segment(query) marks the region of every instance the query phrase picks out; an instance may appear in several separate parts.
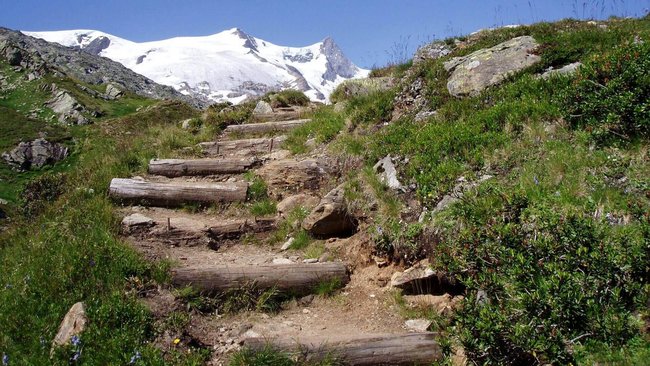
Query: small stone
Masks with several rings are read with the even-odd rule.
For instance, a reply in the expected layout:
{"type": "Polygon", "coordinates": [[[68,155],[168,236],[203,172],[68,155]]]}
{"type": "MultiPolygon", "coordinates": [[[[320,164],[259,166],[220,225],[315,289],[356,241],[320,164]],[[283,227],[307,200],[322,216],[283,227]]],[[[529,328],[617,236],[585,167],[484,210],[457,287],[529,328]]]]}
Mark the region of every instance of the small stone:
{"type": "Polygon", "coordinates": [[[315,297],[313,294],[311,294],[298,299],[298,305],[303,306],[309,306],[313,301],[315,297]]]}
{"type": "Polygon", "coordinates": [[[126,228],[131,229],[135,227],[150,227],[154,225],[154,220],[150,218],[139,213],[135,213],[128,216],[124,217],[122,221],[122,225],[126,228]]]}
{"type": "Polygon", "coordinates": [[[274,258],[272,262],[273,264],[282,265],[286,264],[290,264],[294,263],[294,262],[287,258],[274,258]]]}
{"type": "Polygon", "coordinates": [[[324,253],[318,258],[318,262],[325,263],[323,262],[327,262],[331,260],[330,255],[329,253],[324,253]]]}
{"type": "Polygon", "coordinates": [[[293,243],[295,239],[292,237],[291,237],[284,243],[280,249],[282,250],[280,251],[285,251],[289,249],[293,243]]]}
{"type": "Polygon", "coordinates": [[[426,319],[410,319],[405,322],[405,325],[406,329],[412,332],[425,332],[429,330],[427,329],[431,326],[432,322],[426,319]]]}
{"type": "Polygon", "coordinates": [[[304,314],[308,314],[312,312],[308,309],[303,309],[302,312],[304,314]]]}
{"type": "Polygon", "coordinates": [[[385,184],[391,189],[395,190],[406,191],[402,185],[399,181],[397,175],[397,171],[390,155],[389,155],[384,158],[380,160],[375,164],[373,168],[378,175],[381,182],[385,184]]]}
{"type": "Polygon", "coordinates": [[[303,263],[317,263],[318,261],[318,259],[316,258],[311,258],[307,259],[305,259],[304,258],[303,263]]]}
{"type": "Polygon", "coordinates": [[[189,119],[183,120],[181,123],[181,128],[185,129],[189,129],[191,127],[191,123],[192,119],[191,118],[189,119]]]}

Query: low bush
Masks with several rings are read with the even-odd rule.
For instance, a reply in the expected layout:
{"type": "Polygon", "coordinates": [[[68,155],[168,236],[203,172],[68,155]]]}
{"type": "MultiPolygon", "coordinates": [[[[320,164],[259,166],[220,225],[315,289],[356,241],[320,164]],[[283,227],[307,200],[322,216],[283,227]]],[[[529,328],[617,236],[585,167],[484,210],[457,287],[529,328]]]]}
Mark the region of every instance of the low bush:
{"type": "Polygon", "coordinates": [[[629,140],[638,137],[646,138],[650,136],[650,45],[646,43],[633,43],[617,48],[609,53],[594,56],[593,60],[585,63],[579,71],[571,86],[559,95],[560,102],[565,106],[567,117],[574,126],[588,129],[599,141],[629,140]]]}
{"type": "Polygon", "coordinates": [[[305,106],[309,104],[310,100],[302,91],[298,90],[291,89],[287,89],[277,92],[273,92],[269,93],[263,97],[263,100],[269,102],[272,108],[278,108],[294,106],[305,106]]]}

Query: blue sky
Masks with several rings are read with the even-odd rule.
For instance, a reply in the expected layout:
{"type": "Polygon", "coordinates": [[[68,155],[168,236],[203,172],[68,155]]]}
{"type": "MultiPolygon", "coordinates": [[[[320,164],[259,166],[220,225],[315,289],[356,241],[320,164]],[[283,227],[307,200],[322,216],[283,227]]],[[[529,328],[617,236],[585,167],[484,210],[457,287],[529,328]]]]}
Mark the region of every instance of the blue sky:
{"type": "Polygon", "coordinates": [[[238,27],[256,37],[284,46],[303,46],[317,42],[330,35],[354,62],[363,67],[380,66],[407,53],[411,54],[416,46],[432,39],[465,34],[479,29],[497,25],[518,24],[566,18],[602,18],[610,15],[629,16],[643,16],[650,8],[650,0],[447,0],[443,1],[405,0],[311,0],[252,0],[248,1],[238,0],[223,1],[215,0],[41,0],[0,0],[0,26],[16,29],[36,31],[74,29],[96,29],[135,41],[150,41],[179,36],[210,35],[229,28],[238,27]]]}

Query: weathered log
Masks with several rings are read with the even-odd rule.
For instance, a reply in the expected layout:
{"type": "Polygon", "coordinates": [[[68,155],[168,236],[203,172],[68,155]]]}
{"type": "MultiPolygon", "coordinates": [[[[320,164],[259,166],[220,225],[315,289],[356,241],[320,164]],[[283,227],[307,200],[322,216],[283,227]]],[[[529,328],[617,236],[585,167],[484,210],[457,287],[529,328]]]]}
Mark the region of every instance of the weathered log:
{"type": "Polygon", "coordinates": [[[241,219],[221,222],[208,228],[207,231],[210,237],[217,240],[236,239],[247,233],[259,233],[269,231],[276,227],[276,219],[272,218],[267,219],[241,219]]]}
{"type": "Polygon", "coordinates": [[[279,149],[284,141],[286,140],[286,136],[277,136],[272,138],[261,138],[234,140],[230,140],[213,142],[204,142],[199,144],[199,145],[207,155],[215,156],[220,155],[251,156],[270,153],[279,149]]]}
{"type": "Polygon", "coordinates": [[[256,123],[252,123],[236,125],[230,125],[225,128],[224,133],[265,133],[277,131],[288,131],[295,128],[300,126],[310,121],[310,119],[299,119],[301,120],[284,121],[272,122],[256,123]]]}
{"type": "Polygon", "coordinates": [[[127,201],[137,201],[146,205],[174,206],[186,203],[208,203],[231,202],[242,202],[246,200],[248,184],[244,182],[212,183],[192,182],[174,183],[168,183],[152,182],[130,179],[115,178],[110,182],[109,193],[111,197],[127,201]]]}
{"type": "Polygon", "coordinates": [[[246,172],[256,166],[259,161],[253,158],[224,158],[222,159],[192,159],[188,160],[182,159],[163,159],[159,160],[155,159],[151,160],[149,164],[149,173],[159,175],[170,177],[211,175],[220,174],[233,174],[246,172]]]}
{"type": "Polygon", "coordinates": [[[200,291],[212,293],[236,289],[252,284],[261,289],[274,288],[298,294],[310,293],[320,283],[327,281],[338,281],[341,286],[349,281],[346,264],[339,262],[326,262],[313,264],[301,263],[276,265],[272,264],[199,267],[193,267],[179,268],[172,270],[172,283],[177,286],[191,286],[200,291]]]}
{"type": "Polygon", "coordinates": [[[261,350],[269,346],[279,350],[296,354],[305,358],[310,361],[317,361],[333,357],[349,365],[421,365],[430,364],[442,358],[442,350],[436,339],[437,333],[424,332],[390,335],[383,335],[351,338],[343,339],[297,340],[286,338],[282,339],[250,338],[244,340],[244,345],[253,350],[261,350]]]}

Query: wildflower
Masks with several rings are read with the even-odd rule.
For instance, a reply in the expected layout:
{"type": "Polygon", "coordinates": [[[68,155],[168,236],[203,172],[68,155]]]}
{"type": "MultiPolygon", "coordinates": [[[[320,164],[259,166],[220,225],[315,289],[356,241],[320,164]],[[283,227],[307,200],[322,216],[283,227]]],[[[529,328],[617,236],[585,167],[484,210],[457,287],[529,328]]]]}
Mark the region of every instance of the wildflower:
{"type": "Polygon", "coordinates": [[[89,261],[89,265],[92,267],[94,267],[96,265],[96,261],[95,263],[94,259],[90,259],[89,261]]]}
{"type": "Polygon", "coordinates": [[[537,177],[535,175],[533,178],[535,185],[539,185],[539,181],[537,177]]]}
{"type": "Polygon", "coordinates": [[[79,337],[77,335],[73,335],[71,338],[71,344],[76,347],[80,345],[81,341],[79,337]]]}
{"type": "Polygon", "coordinates": [[[3,353],[2,360],[2,364],[3,366],[7,366],[9,363],[9,357],[8,355],[3,353]]]}
{"type": "Polygon", "coordinates": [[[72,361],[70,362],[74,362],[78,361],[79,357],[80,357],[81,351],[76,351],[73,355],[70,360],[72,361]]]}
{"type": "Polygon", "coordinates": [[[173,341],[173,344],[176,345],[180,343],[180,339],[179,338],[175,338],[173,341]]]}
{"type": "Polygon", "coordinates": [[[141,359],[141,353],[138,351],[137,350],[131,358],[129,364],[135,364],[137,360],[141,359]]]}

